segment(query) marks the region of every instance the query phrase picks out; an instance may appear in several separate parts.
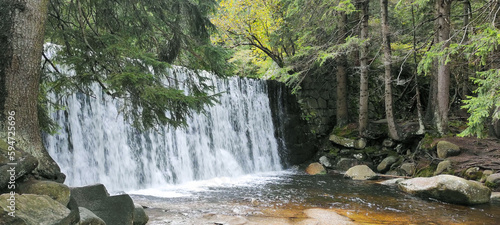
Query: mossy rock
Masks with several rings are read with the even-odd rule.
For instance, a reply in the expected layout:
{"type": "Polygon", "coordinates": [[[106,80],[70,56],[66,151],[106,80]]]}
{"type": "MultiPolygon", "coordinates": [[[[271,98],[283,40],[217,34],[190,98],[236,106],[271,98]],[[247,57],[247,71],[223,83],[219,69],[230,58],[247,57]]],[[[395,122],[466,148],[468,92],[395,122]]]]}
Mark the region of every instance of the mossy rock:
{"type": "Polygon", "coordinates": [[[436,171],[436,166],[434,165],[430,165],[428,166],[423,168],[419,170],[415,173],[415,177],[431,177],[433,176],[435,171],[436,171]]]}

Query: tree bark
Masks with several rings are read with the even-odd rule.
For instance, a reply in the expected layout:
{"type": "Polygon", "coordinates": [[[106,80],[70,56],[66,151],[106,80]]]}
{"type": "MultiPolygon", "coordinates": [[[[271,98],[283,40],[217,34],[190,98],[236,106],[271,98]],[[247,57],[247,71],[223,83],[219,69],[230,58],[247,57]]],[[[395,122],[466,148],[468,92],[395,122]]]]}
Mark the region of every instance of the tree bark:
{"type": "MultiPolygon", "coordinates": [[[[345,126],[348,122],[348,117],[347,94],[347,81],[346,66],[347,60],[346,55],[342,53],[337,60],[337,72],[336,76],[337,80],[337,86],[336,119],[336,123],[338,127],[345,126]]],[[[347,26],[347,16],[345,12],[340,12],[339,28],[340,38],[340,44],[345,43],[345,39],[347,34],[346,24],[347,26]]]]}
{"type": "Polygon", "coordinates": [[[382,46],[384,54],[384,58],[385,76],[384,80],[385,86],[385,107],[386,117],[388,125],[388,129],[389,137],[395,140],[400,140],[397,127],[395,121],[393,111],[392,84],[391,66],[392,62],[391,46],[390,45],[388,17],[388,0],[380,0],[381,14],[382,38],[383,41],[382,46]]]}
{"type": "Polygon", "coordinates": [[[0,81],[2,96],[0,100],[0,137],[7,140],[7,129],[15,128],[15,135],[16,147],[20,148],[33,155],[40,161],[35,173],[46,178],[55,179],[60,175],[59,167],[47,152],[43,145],[39,126],[37,105],[39,90],[39,85],[45,26],[49,0],[24,0],[20,1],[0,0],[3,11],[0,15],[2,38],[2,51],[0,56],[3,63],[0,66],[0,81]],[[7,115],[13,115],[15,119],[15,125],[7,124],[7,115]]]}
{"type": "Polygon", "coordinates": [[[361,18],[361,22],[360,39],[364,42],[360,48],[360,89],[359,112],[359,132],[360,136],[364,136],[367,129],[368,123],[368,106],[369,102],[368,81],[368,72],[369,66],[368,62],[369,44],[368,36],[369,32],[368,22],[369,18],[369,0],[365,0],[360,2],[361,18]]]}
{"type": "MultiPolygon", "coordinates": [[[[437,104],[435,120],[435,124],[440,134],[443,135],[448,132],[448,122],[449,100],[450,78],[450,70],[449,66],[445,62],[444,57],[438,60],[437,79],[438,88],[437,91],[437,104]]],[[[451,5],[451,0],[437,0],[438,3],[436,4],[438,15],[437,24],[438,22],[438,28],[437,32],[438,36],[438,42],[442,44],[442,50],[449,47],[450,29],[450,25],[449,20],[451,5]]]]}

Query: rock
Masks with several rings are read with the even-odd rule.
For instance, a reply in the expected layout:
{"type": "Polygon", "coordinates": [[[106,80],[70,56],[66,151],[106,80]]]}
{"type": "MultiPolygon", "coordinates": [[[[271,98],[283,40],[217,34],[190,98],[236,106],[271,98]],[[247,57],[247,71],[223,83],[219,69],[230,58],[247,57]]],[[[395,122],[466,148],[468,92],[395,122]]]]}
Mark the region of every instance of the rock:
{"type": "Polygon", "coordinates": [[[391,186],[395,186],[400,182],[406,180],[403,178],[394,178],[396,179],[383,180],[385,181],[377,182],[377,183],[382,185],[391,186]]]}
{"type": "Polygon", "coordinates": [[[437,151],[438,157],[443,159],[451,156],[455,156],[460,154],[460,150],[459,146],[456,145],[447,141],[439,141],[437,144],[437,151]]]}
{"type": "Polygon", "coordinates": [[[87,186],[85,187],[71,188],[71,195],[77,202],[78,206],[87,208],[100,218],[107,224],[133,225],[134,204],[130,196],[126,194],[113,196],[110,197],[106,189],[101,183],[97,185],[87,186]]]}
{"type": "Polygon", "coordinates": [[[375,179],[378,177],[377,176],[368,166],[364,165],[359,165],[355,166],[346,171],[344,177],[350,178],[354,180],[370,180],[375,179]]]}
{"type": "Polygon", "coordinates": [[[329,157],[323,156],[319,158],[319,162],[325,167],[330,168],[332,168],[332,164],[331,164],[329,159],[327,158],[329,157]]]}
{"type": "Polygon", "coordinates": [[[106,225],[106,223],[100,218],[91,211],[83,207],[79,207],[80,216],[80,220],[79,225],[106,225]]]}
{"type": "Polygon", "coordinates": [[[447,172],[451,170],[452,169],[451,162],[450,160],[445,160],[441,162],[440,162],[437,167],[436,171],[434,172],[434,176],[441,174],[444,172],[447,172]]]}
{"type": "Polygon", "coordinates": [[[491,175],[487,177],[486,182],[492,183],[498,185],[500,185],[500,173],[494,173],[496,174],[491,174],[491,175]]]}
{"type": "Polygon", "coordinates": [[[38,160],[30,154],[20,149],[16,148],[10,152],[14,152],[16,161],[12,161],[18,163],[15,167],[13,174],[15,175],[11,177],[11,171],[12,166],[6,164],[13,162],[9,160],[9,146],[4,140],[0,140],[0,189],[4,189],[7,188],[9,181],[14,180],[31,172],[38,166],[38,160]]]}
{"type": "Polygon", "coordinates": [[[400,168],[404,171],[406,175],[411,176],[415,173],[416,169],[416,164],[414,163],[403,163],[400,168]]]}
{"type": "Polygon", "coordinates": [[[70,198],[70,192],[69,187],[63,184],[51,181],[30,180],[29,182],[23,183],[19,185],[19,194],[27,194],[46,195],[57,201],[65,206],[69,204],[70,198]]]}
{"type": "Polygon", "coordinates": [[[472,168],[468,168],[464,173],[464,178],[471,180],[477,180],[481,178],[482,174],[479,167],[470,167],[472,168]]]}
{"type": "Polygon", "coordinates": [[[336,167],[336,169],[340,171],[346,171],[350,168],[354,166],[362,164],[357,159],[347,158],[342,158],[337,162],[336,167]]]}
{"type": "Polygon", "coordinates": [[[145,225],[149,220],[149,218],[145,212],[142,206],[138,204],[134,203],[134,214],[133,225],[145,225]]]}
{"type": "Polygon", "coordinates": [[[312,163],[306,168],[305,172],[311,175],[323,174],[327,172],[326,171],[324,167],[319,163],[315,162],[316,163],[312,163]]]}
{"type": "Polygon", "coordinates": [[[80,213],[79,208],[76,201],[73,197],[70,197],[69,204],[68,202],[67,208],[71,211],[69,216],[71,219],[71,224],[78,224],[80,220],[80,213]]]}
{"type": "Polygon", "coordinates": [[[391,170],[385,173],[386,175],[397,176],[404,176],[405,174],[405,172],[403,170],[399,169],[394,169],[396,170],[391,170]]]}
{"type": "Polygon", "coordinates": [[[464,179],[453,175],[439,175],[434,177],[424,178],[424,177],[409,179],[401,182],[397,185],[400,189],[407,193],[421,197],[428,198],[433,198],[445,202],[457,204],[469,205],[486,203],[490,201],[490,196],[491,192],[489,188],[485,187],[481,183],[464,179]]]}
{"type": "Polygon", "coordinates": [[[350,148],[363,149],[366,147],[366,140],[362,138],[358,139],[354,139],[346,138],[335,135],[331,134],[333,135],[330,135],[329,140],[339,145],[350,148]]]}
{"type": "Polygon", "coordinates": [[[496,202],[500,203],[500,192],[492,192],[491,195],[491,202],[496,202]]]}
{"type": "Polygon", "coordinates": [[[11,224],[40,225],[38,224],[47,225],[67,225],[71,224],[70,211],[66,206],[62,205],[48,196],[44,195],[36,195],[30,194],[18,195],[2,194],[0,197],[0,222],[10,221],[3,224],[11,224]],[[15,216],[16,220],[12,221],[7,213],[12,211],[8,208],[9,206],[11,197],[15,198],[15,216]]]}
{"type": "Polygon", "coordinates": [[[393,164],[398,161],[399,158],[396,156],[389,156],[382,160],[382,162],[377,166],[377,170],[382,173],[388,171],[393,164]]]}
{"type": "Polygon", "coordinates": [[[493,171],[491,170],[484,170],[481,178],[480,181],[482,183],[486,182],[487,177],[491,175],[492,173],[493,175],[493,171]]]}
{"type": "Polygon", "coordinates": [[[394,146],[395,144],[395,142],[391,139],[389,138],[387,138],[383,140],[382,145],[384,147],[390,148],[394,146]]]}

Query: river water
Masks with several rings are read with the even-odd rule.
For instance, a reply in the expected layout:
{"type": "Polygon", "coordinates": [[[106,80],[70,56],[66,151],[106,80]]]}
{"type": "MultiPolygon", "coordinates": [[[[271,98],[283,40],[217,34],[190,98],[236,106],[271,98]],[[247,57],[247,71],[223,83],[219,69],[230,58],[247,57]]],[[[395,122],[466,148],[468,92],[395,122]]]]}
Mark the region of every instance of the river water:
{"type": "Polygon", "coordinates": [[[406,194],[393,187],[379,184],[375,181],[356,181],[344,179],[341,175],[327,175],[311,176],[296,170],[285,170],[287,171],[264,173],[244,176],[237,178],[219,178],[203,181],[192,182],[184,185],[129,192],[135,201],[147,207],[146,211],[150,216],[150,224],[351,224],[410,224],[500,224],[500,203],[495,203],[472,206],[465,206],[449,204],[430,199],[421,199],[406,194]],[[341,215],[344,219],[333,216],[327,220],[315,220],[310,217],[307,210],[321,209],[322,215],[341,215]],[[352,222],[346,223],[345,219],[352,222]]]}

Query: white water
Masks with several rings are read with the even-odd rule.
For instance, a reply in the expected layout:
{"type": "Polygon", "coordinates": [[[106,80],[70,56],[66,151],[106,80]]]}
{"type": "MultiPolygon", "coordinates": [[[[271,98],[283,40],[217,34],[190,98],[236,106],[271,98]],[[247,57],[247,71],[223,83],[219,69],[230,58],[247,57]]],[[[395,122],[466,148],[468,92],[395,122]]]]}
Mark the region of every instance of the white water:
{"type": "MultiPolygon", "coordinates": [[[[92,87],[95,97],[90,97],[80,94],[75,94],[61,99],[61,104],[66,105],[66,110],[53,113],[52,116],[62,128],[56,135],[45,137],[45,144],[50,154],[60,166],[63,173],[67,175],[66,184],[70,186],[80,186],[103,182],[110,191],[125,191],[158,188],[174,185],[186,184],[193,181],[242,176],[248,174],[270,171],[278,171],[282,169],[275,138],[265,81],[236,78],[224,80],[218,79],[204,71],[202,76],[209,77],[209,81],[216,87],[215,92],[227,92],[219,98],[220,104],[207,108],[206,115],[196,114],[188,120],[188,126],[185,130],[162,127],[156,131],[146,132],[139,132],[124,121],[123,116],[119,113],[120,103],[103,94],[97,85],[92,87]]],[[[181,81],[192,72],[184,68],[176,67],[169,71],[181,81]]],[[[57,99],[58,95],[51,98],[57,99]]]]}

